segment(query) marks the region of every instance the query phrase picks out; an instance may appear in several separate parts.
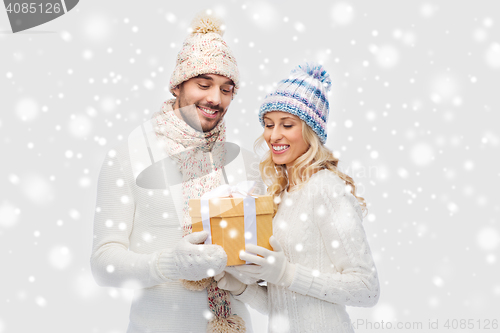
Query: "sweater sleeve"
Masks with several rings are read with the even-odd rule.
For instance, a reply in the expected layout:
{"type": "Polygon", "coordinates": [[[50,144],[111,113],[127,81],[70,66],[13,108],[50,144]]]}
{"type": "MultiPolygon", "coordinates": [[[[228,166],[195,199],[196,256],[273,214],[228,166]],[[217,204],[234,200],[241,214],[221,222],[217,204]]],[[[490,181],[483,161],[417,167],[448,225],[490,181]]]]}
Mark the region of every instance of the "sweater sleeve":
{"type": "Polygon", "coordinates": [[[238,300],[247,304],[262,314],[267,315],[269,314],[268,303],[267,286],[260,286],[255,283],[253,284],[247,285],[247,287],[243,293],[239,295],[233,297],[238,300]]]}
{"type": "Polygon", "coordinates": [[[291,285],[290,290],[333,303],[351,306],[368,307],[373,306],[377,303],[379,296],[379,283],[375,266],[362,224],[361,210],[357,200],[352,194],[345,191],[345,185],[339,183],[332,186],[320,186],[322,190],[313,197],[314,221],[321,230],[322,241],[331,262],[336,268],[337,273],[329,273],[321,272],[296,264],[296,271],[291,285]]]}
{"type": "Polygon", "coordinates": [[[171,280],[162,273],[169,272],[168,263],[174,262],[168,258],[173,255],[169,250],[147,254],[140,254],[129,251],[129,237],[134,226],[135,201],[130,182],[134,180],[130,170],[123,167],[115,151],[111,151],[105,159],[100,172],[97,188],[97,198],[93,230],[93,246],[90,260],[92,273],[96,282],[101,286],[117,287],[148,288],[171,280]]]}

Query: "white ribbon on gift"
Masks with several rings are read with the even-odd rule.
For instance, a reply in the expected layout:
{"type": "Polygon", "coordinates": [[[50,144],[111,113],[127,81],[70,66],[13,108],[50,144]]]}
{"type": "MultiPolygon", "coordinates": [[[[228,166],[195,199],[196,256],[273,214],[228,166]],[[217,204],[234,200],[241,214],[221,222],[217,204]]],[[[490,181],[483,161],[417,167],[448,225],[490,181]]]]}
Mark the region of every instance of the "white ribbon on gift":
{"type": "Polygon", "coordinates": [[[204,199],[208,199],[220,197],[239,197],[241,198],[251,196],[251,194],[255,188],[257,182],[253,181],[244,181],[237,183],[234,187],[227,184],[222,185],[204,194],[201,198],[204,199]]]}
{"type": "Polygon", "coordinates": [[[235,198],[243,198],[244,210],[244,229],[245,245],[246,243],[257,245],[257,233],[256,214],[255,197],[251,195],[256,185],[256,181],[243,181],[233,186],[226,184],[222,185],[204,194],[200,199],[203,230],[208,231],[208,236],[204,244],[212,244],[209,207],[209,199],[216,198],[232,197],[235,198]]]}

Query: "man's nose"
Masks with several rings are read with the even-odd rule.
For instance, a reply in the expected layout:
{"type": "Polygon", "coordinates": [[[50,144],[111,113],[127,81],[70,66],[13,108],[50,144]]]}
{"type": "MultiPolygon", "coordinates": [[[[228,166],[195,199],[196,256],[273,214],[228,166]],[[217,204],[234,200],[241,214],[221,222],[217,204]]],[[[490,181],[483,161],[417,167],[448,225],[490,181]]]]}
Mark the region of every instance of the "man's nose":
{"type": "Polygon", "coordinates": [[[221,97],[220,95],[221,93],[219,88],[217,87],[213,87],[207,91],[207,102],[211,104],[216,106],[220,105],[221,101],[221,97]]]}

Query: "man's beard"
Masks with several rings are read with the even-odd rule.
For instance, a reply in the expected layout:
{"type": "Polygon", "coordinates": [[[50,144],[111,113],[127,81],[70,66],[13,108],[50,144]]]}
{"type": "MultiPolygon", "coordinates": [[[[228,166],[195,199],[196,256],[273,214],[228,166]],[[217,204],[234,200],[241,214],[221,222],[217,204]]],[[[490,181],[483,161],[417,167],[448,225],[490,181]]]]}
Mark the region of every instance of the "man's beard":
{"type": "Polygon", "coordinates": [[[221,115],[223,111],[221,107],[216,107],[204,105],[201,105],[201,103],[190,103],[184,100],[184,93],[180,93],[176,101],[177,106],[182,117],[185,122],[191,127],[198,131],[208,132],[215,128],[222,119],[221,115]],[[201,117],[206,118],[198,113],[202,112],[198,110],[198,107],[202,107],[207,108],[212,110],[216,110],[218,115],[218,119],[213,123],[206,124],[206,121],[199,120],[201,117]]]}

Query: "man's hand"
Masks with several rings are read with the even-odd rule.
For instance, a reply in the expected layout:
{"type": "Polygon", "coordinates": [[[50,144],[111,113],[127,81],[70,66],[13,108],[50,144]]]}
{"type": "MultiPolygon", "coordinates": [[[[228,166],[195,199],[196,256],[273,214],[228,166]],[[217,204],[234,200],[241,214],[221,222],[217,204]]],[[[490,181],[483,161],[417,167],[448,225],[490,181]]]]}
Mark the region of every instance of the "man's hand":
{"type": "Polygon", "coordinates": [[[197,281],[207,277],[214,276],[223,272],[227,262],[227,255],[221,246],[215,245],[201,245],[209,235],[205,230],[187,235],[178,242],[173,253],[175,266],[177,267],[181,279],[193,281],[197,281]]]}

